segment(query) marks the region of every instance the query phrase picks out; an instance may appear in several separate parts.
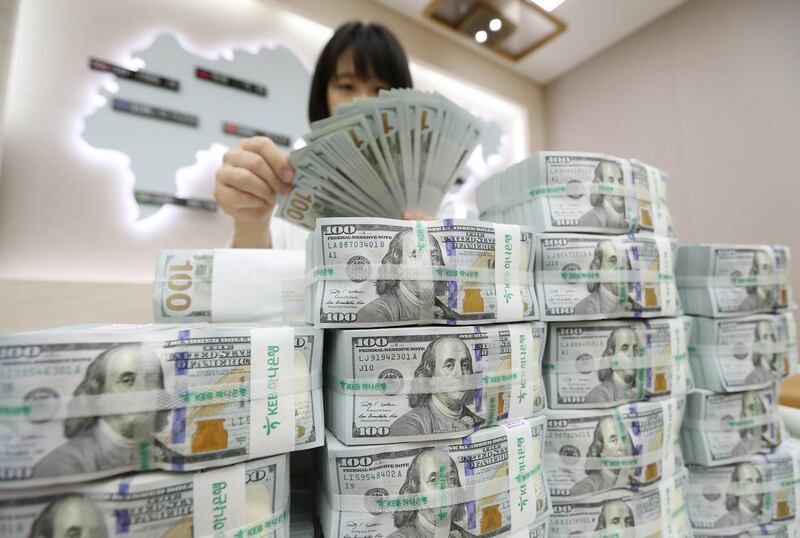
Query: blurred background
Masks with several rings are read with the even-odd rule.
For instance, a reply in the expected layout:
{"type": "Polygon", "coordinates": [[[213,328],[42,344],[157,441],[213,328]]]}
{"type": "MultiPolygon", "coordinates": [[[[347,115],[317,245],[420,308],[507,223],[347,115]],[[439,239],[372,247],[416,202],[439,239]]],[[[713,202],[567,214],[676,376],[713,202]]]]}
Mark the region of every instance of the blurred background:
{"type": "MultiPolygon", "coordinates": [[[[281,137],[287,152],[307,130],[306,107],[311,72],[321,48],[339,24],[352,19],[382,22],[399,37],[410,57],[416,88],[438,91],[482,118],[488,126],[450,203],[455,216],[471,215],[475,186],[485,177],[540,149],[594,151],[641,159],[670,173],[670,206],[681,242],[786,243],[800,256],[797,155],[800,127],[800,3],[795,0],[505,0],[336,0],[137,0],[75,0],[70,2],[0,0],[0,332],[93,322],[151,322],[149,295],[158,250],[165,248],[213,248],[226,246],[231,230],[230,218],[212,208],[214,175],[223,154],[250,128],[281,137]],[[203,79],[220,72],[256,85],[249,92],[230,92],[221,100],[203,79]],[[163,76],[147,82],[126,80],[142,69],[163,76]]],[[[795,289],[800,266],[794,261],[795,289]]]]}

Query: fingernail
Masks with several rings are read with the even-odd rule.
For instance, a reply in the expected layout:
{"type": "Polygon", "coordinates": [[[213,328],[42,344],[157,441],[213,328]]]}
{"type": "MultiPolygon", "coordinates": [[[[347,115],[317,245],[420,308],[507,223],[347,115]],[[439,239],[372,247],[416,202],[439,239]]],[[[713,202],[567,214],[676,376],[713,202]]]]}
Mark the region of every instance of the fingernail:
{"type": "Polygon", "coordinates": [[[291,186],[284,186],[281,191],[284,196],[288,196],[291,192],[292,190],[291,186]]]}
{"type": "Polygon", "coordinates": [[[280,175],[281,178],[284,182],[289,183],[291,182],[293,175],[293,171],[290,167],[286,167],[281,170],[280,175]]]}

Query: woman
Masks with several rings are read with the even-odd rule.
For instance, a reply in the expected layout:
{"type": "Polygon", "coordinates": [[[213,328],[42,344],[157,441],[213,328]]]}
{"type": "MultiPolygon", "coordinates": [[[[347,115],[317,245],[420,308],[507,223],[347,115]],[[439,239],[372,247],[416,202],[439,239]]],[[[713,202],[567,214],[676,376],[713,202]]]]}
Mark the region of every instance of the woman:
{"type": "MultiPolygon", "coordinates": [[[[216,174],[215,197],[220,207],[234,219],[233,247],[241,248],[303,248],[306,233],[300,228],[272,217],[277,195],[289,193],[294,172],[287,158],[270,138],[259,136],[241,140],[238,146],[224,154],[223,164],[216,174]]],[[[378,24],[363,24],[353,20],[339,27],[324,48],[316,64],[309,99],[309,121],[313,122],[328,117],[337,106],[347,103],[358,97],[375,97],[381,89],[413,87],[406,55],[400,43],[388,29],[378,24]]],[[[406,218],[424,218],[415,212],[407,211],[406,218]]]]}

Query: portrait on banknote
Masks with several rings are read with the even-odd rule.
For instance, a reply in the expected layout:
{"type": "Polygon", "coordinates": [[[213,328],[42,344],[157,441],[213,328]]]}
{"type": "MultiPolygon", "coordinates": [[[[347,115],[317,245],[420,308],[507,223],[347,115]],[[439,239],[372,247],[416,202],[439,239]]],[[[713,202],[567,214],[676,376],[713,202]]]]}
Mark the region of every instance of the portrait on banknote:
{"type": "Polygon", "coordinates": [[[759,469],[751,463],[744,462],[736,465],[731,479],[730,490],[726,495],[725,504],[727,512],[714,523],[715,528],[726,528],[758,523],[760,523],[765,495],[759,491],[752,492],[742,491],[748,488],[757,489],[763,480],[759,469]]]}
{"type": "MultiPolygon", "coordinates": [[[[574,311],[575,315],[606,314],[619,311],[641,310],[632,300],[628,292],[630,285],[624,281],[622,282],[591,282],[587,284],[589,295],[580,300],[576,305],[574,311]],[[624,292],[625,296],[621,297],[624,292]]],[[[622,244],[609,240],[602,240],[597,243],[589,269],[593,271],[610,271],[623,269],[629,271],[633,268],[625,248],[622,244]]]]}
{"type": "Polygon", "coordinates": [[[99,508],[85,496],[80,494],[66,494],[49,503],[35,519],[29,534],[29,538],[108,538],[108,531],[103,516],[99,508]]]}
{"type": "MultiPolygon", "coordinates": [[[[398,528],[387,538],[432,538],[440,535],[435,530],[449,524],[448,538],[467,538],[472,535],[456,523],[466,517],[466,510],[463,504],[455,504],[450,506],[395,512],[393,516],[394,525],[398,528]]],[[[411,462],[399,494],[406,495],[441,491],[441,484],[445,483],[447,488],[461,488],[461,482],[455,461],[446,452],[428,447],[415,456],[411,462]],[[446,473],[445,477],[439,476],[442,472],[446,473]]]]}
{"type": "Polygon", "coordinates": [[[612,530],[630,528],[635,527],[635,520],[633,511],[629,505],[623,501],[619,500],[609,500],[604,503],[600,512],[595,530],[612,530]]]}
{"type": "MultiPolygon", "coordinates": [[[[585,403],[603,403],[632,400],[636,398],[636,368],[616,368],[606,367],[597,371],[599,383],[586,395],[585,403]]],[[[633,360],[639,356],[639,342],[635,331],[629,327],[620,327],[613,330],[609,336],[601,357],[628,360],[633,360]]]]}
{"type": "MultiPolygon", "coordinates": [[[[474,390],[455,389],[446,391],[427,393],[413,393],[408,395],[410,410],[395,421],[390,427],[390,436],[403,436],[474,430],[483,423],[484,419],[471,411],[467,405],[474,404],[475,398],[474,390]]],[[[445,336],[434,339],[426,348],[422,355],[420,363],[413,374],[415,378],[456,378],[473,375],[473,365],[471,353],[468,346],[457,336],[445,336]]]]}
{"type": "Polygon", "coordinates": [[[592,208],[582,215],[579,220],[579,226],[584,227],[607,228],[620,228],[625,229],[629,226],[626,217],[625,197],[617,194],[603,194],[599,191],[603,186],[621,189],[625,187],[622,168],[617,163],[610,161],[600,161],[595,170],[592,185],[593,189],[590,195],[590,201],[592,208]]]}
{"type": "MultiPolygon", "coordinates": [[[[776,298],[775,287],[771,285],[766,285],[765,284],[748,286],[746,290],[747,294],[739,306],[739,311],[744,312],[757,311],[774,306],[776,298]]],[[[760,277],[773,275],[775,271],[774,262],[772,258],[767,252],[761,251],[754,252],[752,265],[749,274],[752,277],[760,277]]]]}
{"type": "Polygon", "coordinates": [[[600,458],[615,458],[632,456],[634,452],[632,437],[623,423],[611,415],[598,421],[594,433],[593,440],[586,454],[586,472],[587,476],[577,483],[571,488],[570,495],[575,496],[584,495],[617,487],[629,486],[633,478],[628,469],[610,468],[595,468],[600,458]]]}

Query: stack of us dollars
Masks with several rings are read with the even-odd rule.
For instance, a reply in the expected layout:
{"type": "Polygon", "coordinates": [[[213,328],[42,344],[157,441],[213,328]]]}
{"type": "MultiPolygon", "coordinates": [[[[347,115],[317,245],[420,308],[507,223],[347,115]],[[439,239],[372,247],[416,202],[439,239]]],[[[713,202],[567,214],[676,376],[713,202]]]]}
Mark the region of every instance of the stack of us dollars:
{"type": "Polygon", "coordinates": [[[154,320],[160,323],[302,321],[304,316],[304,294],[305,282],[303,277],[305,262],[302,251],[262,249],[216,249],[212,250],[162,250],[159,256],[156,269],[153,294],[154,320]]]}
{"type": "Polygon", "coordinates": [[[789,276],[791,259],[789,248],[784,246],[702,244],[679,246],[676,256],[676,272],[678,288],[684,310],[687,314],[718,318],[733,317],[781,311],[794,306],[789,276]]]}
{"type": "Polygon", "coordinates": [[[718,392],[731,392],[764,388],[794,373],[798,363],[795,320],[791,311],[778,314],[761,314],[738,318],[715,318],[694,317],[689,355],[696,386],[718,392]]]}
{"type": "Polygon", "coordinates": [[[664,237],[633,235],[606,235],[552,233],[539,235],[535,278],[541,319],[545,321],[568,321],[642,317],[642,318],[675,316],[680,313],[679,302],[673,271],[673,251],[668,239],[664,237]]]}
{"type": "Polygon", "coordinates": [[[322,331],[306,326],[273,327],[260,325],[193,324],[177,325],[75,327],[0,337],[0,367],[5,381],[0,385],[0,409],[3,415],[0,442],[0,488],[49,486],[58,483],[81,482],[124,472],[149,470],[194,471],[317,446],[323,443],[323,417],[321,387],[322,331]]]}
{"type": "Polygon", "coordinates": [[[672,476],[681,471],[683,463],[678,442],[683,409],[683,400],[673,398],[656,402],[628,404],[605,410],[551,410],[548,415],[545,449],[545,472],[552,499],[556,504],[621,489],[636,490],[672,476]]]}
{"type": "Polygon", "coordinates": [[[627,538],[659,537],[676,538],[691,537],[692,533],[686,511],[685,491],[687,483],[687,471],[683,467],[679,472],[652,485],[635,491],[618,490],[573,501],[554,504],[550,525],[550,537],[556,538],[577,536],[627,538]]]}
{"type": "Polygon", "coordinates": [[[545,417],[536,417],[480,430],[463,439],[357,447],[347,447],[329,433],[324,451],[320,451],[322,473],[318,509],[325,538],[378,536],[397,538],[411,536],[545,536],[547,514],[551,506],[542,468],[545,425],[545,417]]]}
{"type": "MultiPolygon", "coordinates": [[[[535,249],[533,232],[517,226],[466,220],[408,221],[373,218],[330,218],[317,220],[316,231],[309,236],[307,247],[308,292],[306,296],[306,320],[320,328],[364,328],[406,325],[466,325],[534,320],[539,318],[533,276],[535,249]]],[[[662,311],[663,291],[647,289],[645,300],[649,312],[662,311]]],[[[648,264],[654,257],[647,251],[648,264]]]]}
{"type": "Polygon", "coordinates": [[[451,188],[479,140],[482,122],[440,95],[406,89],[382,90],[377,98],[358,99],[335,110],[335,115],[312,124],[313,131],[304,137],[307,146],[291,153],[288,159],[295,171],[291,194],[279,197],[277,216],[314,231],[316,219],[322,217],[347,217],[356,216],[401,218],[404,210],[411,209],[427,215],[436,214],[444,196],[451,188]]]}
{"type": "Polygon", "coordinates": [[[702,389],[698,389],[688,395],[686,409],[681,436],[684,456],[687,462],[708,466],[724,465],[744,461],[754,454],[772,452],[781,441],[782,435],[777,399],[777,386],[773,384],[766,388],[734,393],[716,393],[702,389]]]}
{"type": "Polygon", "coordinates": [[[613,407],[624,403],[684,396],[693,386],[687,351],[687,323],[691,322],[690,317],[643,320],[611,320],[587,322],[564,322],[550,323],[542,368],[548,403],[550,409],[584,409],[613,407]]]}
{"type": "Polygon", "coordinates": [[[28,538],[73,537],[77,538],[148,537],[186,537],[239,536],[273,538],[289,538],[289,456],[284,454],[221,467],[202,472],[184,473],[153,472],[110,478],[77,485],[46,486],[22,491],[0,492],[0,533],[6,538],[28,538]]]}
{"type": "Polygon", "coordinates": [[[425,441],[462,437],[504,421],[530,417],[544,412],[545,404],[540,365],[546,333],[542,322],[465,327],[430,326],[414,328],[357,329],[330,332],[325,366],[326,388],[325,393],[326,427],[347,445],[425,441]]]}
{"type": "Polygon", "coordinates": [[[667,177],[665,172],[636,160],[629,160],[598,153],[542,151],[527,158],[484,181],[478,188],[476,197],[482,220],[529,225],[538,233],[569,232],[581,232],[605,234],[648,233],[675,239],[672,222],[666,201],[667,177]]]}
{"type": "Polygon", "coordinates": [[[760,525],[797,525],[797,504],[800,499],[797,480],[800,461],[800,441],[789,438],[774,453],[766,455],[754,455],[739,463],[712,467],[689,465],[689,483],[687,487],[687,498],[691,523],[697,533],[726,535],[750,532],[760,525]]]}

